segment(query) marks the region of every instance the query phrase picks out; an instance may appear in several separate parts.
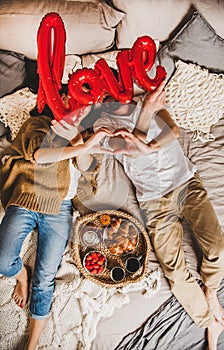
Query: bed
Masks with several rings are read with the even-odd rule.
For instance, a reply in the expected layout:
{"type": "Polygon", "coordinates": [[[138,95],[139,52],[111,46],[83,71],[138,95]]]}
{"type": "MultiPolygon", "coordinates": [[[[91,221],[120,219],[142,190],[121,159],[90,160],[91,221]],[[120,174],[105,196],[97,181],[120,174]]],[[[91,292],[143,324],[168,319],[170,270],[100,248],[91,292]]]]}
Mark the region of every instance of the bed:
{"type": "MultiPolygon", "coordinates": [[[[2,0],[0,6],[0,28],[2,33],[0,43],[0,154],[3,159],[6,148],[14,138],[23,122],[29,117],[29,113],[36,103],[35,88],[37,51],[36,33],[41,20],[45,14],[53,11],[59,13],[64,22],[67,36],[66,45],[66,58],[63,81],[68,82],[68,74],[84,67],[92,68],[99,58],[104,58],[110,66],[116,67],[116,56],[120,50],[132,47],[135,40],[142,35],[148,35],[159,43],[156,63],[164,66],[167,72],[167,107],[180,127],[181,133],[179,141],[186,155],[197,167],[219,219],[224,229],[223,201],[224,193],[224,162],[223,158],[224,142],[224,105],[223,101],[224,85],[224,31],[223,27],[224,9],[224,1],[212,0],[201,1],[155,0],[118,0],[48,1],[2,0]]],[[[204,331],[197,327],[172,295],[169,287],[154,253],[151,250],[147,272],[140,282],[119,288],[108,288],[100,286],[83,277],[74,262],[70,242],[65,251],[60,268],[56,277],[56,287],[52,304],[52,311],[47,320],[45,329],[39,341],[37,349],[94,350],[148,350],[187,349],[202,350],[206,348],[204,331]]],[[[132,185],[118,162],[111,155],[101,159],[102,163],[97,178],[98,190],[93,198],[83,200],[83,206],[78,206],[74,214],[74,221],[78,216],[104,209],[124,211],[142,220],[132,185]]],[[[0,276],[0,350],[24,349],[28,334],[28,309],[20,310],[10,298],[16,281],[0,276]]],[[[183,245],[188,266],[192,274],[200,281],[199,271],[201,256],[201,252],[187,222],[183,222],[184,230],[183,245]]],[[[25,261],[33,268],[35,253],[36,233],[32,232],[24,243],[22,253],[25,261]]],[[[224,280],[220,286],[219,295],[220,301],[224,306],[224,280]]],[[[141,99],[143,91],[135,84],[135,97],[141,99]]],[[[222,350],[224,345],[224,333],[219,338],[218,349],[222,350]]],[[[0,213],[1,219],[5,212],[1,206],[0,213]]]]}

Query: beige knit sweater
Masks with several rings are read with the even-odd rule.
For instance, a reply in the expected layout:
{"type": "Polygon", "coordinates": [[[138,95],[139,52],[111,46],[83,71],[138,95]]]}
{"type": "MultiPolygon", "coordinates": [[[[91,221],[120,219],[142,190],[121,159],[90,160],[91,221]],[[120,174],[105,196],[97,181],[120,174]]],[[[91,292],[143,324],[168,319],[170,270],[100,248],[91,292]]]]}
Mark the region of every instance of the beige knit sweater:
{"type": "Polygon", "coordinates": [[[33,157],[36,150],[40,147],[59,147],[66,146],[67,141],[55,135],[50,129],[51,119],[45,116],[37,116],[27,120],[23,125],[12,144],[12,148],[10,154],[4,158],[4,161],[1,167],[0,187],[1,191],[1,199],[3,207],[6,208],[11,205],[15,205],[20,206],[26,209],[48,214],[55,214],[59,212],[61,204],[68,191],[70,181],[69,160],[59,161],[55,163],[39,164],[35,162],[33,157]]]}

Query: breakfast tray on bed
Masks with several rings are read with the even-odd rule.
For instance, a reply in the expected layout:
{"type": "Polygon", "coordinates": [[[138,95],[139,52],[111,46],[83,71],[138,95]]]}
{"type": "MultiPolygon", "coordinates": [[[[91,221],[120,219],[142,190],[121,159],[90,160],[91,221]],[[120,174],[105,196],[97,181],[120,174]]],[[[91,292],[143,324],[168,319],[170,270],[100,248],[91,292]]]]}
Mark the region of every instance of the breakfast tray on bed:
{"type": "Polygon", "coordinates": [[[130,283],[134,283],[140,281],[146,273],[151,247],[148,235],[140,221],[129,214],[121,211],[111,210],[104,210],[89,214],[78,218],[74,224],[73,232],[74,234],[72,246],[73,257],[77,266],[82,274],[86,277],[97,283],[107,287],[121,287],[130,283]]]}

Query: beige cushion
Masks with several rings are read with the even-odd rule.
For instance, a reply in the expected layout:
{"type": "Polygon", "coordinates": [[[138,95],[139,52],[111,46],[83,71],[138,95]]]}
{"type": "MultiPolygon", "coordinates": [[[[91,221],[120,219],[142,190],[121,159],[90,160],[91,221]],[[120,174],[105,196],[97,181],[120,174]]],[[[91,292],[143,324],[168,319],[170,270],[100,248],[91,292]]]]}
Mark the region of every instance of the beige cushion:
{"type": "Polygon", "coordinates": [[[117,28],[117,35],[116,44],[118,49],[131,47],[136,38],[142,35],[148,35],[161,41],[167,40],[172,31],[177,27],[187,14],[188,12],[193,10],[193,6],[201,13],[214,28],[218,34],[224,37],[224,28],[223,24],[224,12],[224,2],[216,0],[207,0],[203,1],[199,0],[184,0],[180,1],[174,0],[124,0],[113,0],[113,3],[116,8],[122,11],[126,14],[118,25],[117,28]]]}
{"type": "MultiPolygon", "coordinates": [[[[73,73],[78,69],[82,69],[82,61],[80,56],[76,55],[66,55],[65,58],[65,62],[63,74],[62,81],[63,85],[64,84],[68,83],[69,77],[69,75],[73,73]]],[[[76,0],[72,0],[74,1],[76,0]]]]}
{"type": "Polygon", "coordinates": [[[104,3],[98,2],[64,1],[56,0],[52,1],[48,0],[33,0],[29,1],[23,0],[2,0],[0,8],[0,31],[5,35],[1,35],[0,44],[0,49],[10,50],[22,53],[31,59],[37,59],[37,31],[43,17],[48,13],[53,11],[59,13],[64,23],[67,35],[66,46],[66,54],[82,54],[107,50],[114,45],[115,28],[123,16],[123,13],[115,10],[111,7],[104,3]]]}

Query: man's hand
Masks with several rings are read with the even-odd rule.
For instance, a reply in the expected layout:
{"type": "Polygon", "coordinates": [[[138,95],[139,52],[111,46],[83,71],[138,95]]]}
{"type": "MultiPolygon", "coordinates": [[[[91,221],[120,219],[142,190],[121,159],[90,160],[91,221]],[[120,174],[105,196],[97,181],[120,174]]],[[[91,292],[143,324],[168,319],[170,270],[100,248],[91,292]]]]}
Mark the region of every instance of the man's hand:
{"type": "Polygon", "coordinates": [[[164,81],[162,81],[160,85],[152,92],[146,94],[144,98],[143,105],[142,107],[148,111],[146,112],[153,114],[159,110],[163,109],[165,104],[165,90],[164,90],[166,82],[164,81]]]}
{"type": "Polygon", "coordinates": [[[124,154],[130,156],[135,157],[148,154],[154,151],[155,150],[154,145],[153,143],[147,144],[146,144],[139,139],[133,134],[125,130],[120,130],[117,132],[113,134],[116,135],[120,135],[124,138],[125,142],[125,147],[121,149],[117,149],[114,153],[115,154],[124,154]]]}
{"type": "Polygon", "coordinates": [[[164,109],[165,99],[165,91],[164,89],[165,85],[165,81],[164,81],[151,93],[147,93],[145,96],[139,116],[133,133],[137,136],[141,138],[143,140],[145,140],[151,121],[151,119],[154,113],[160,111],[158,110],[164,109]]]}

